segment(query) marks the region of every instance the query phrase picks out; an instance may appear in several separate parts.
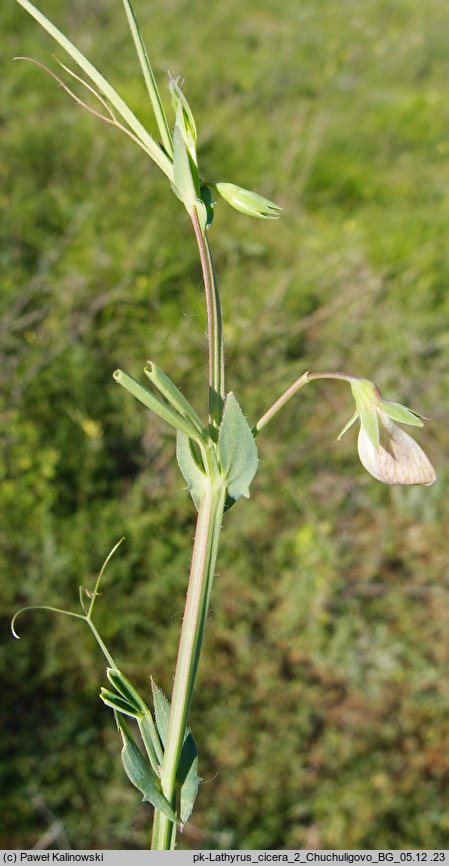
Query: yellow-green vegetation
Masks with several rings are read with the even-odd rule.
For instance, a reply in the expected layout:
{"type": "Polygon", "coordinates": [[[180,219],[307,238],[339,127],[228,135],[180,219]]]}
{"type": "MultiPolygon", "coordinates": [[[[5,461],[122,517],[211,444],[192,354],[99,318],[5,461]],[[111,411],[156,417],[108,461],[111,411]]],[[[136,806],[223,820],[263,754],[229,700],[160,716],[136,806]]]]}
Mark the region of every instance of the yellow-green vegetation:
{"type": "MultiPolygon", "coordinates": [[[[447,9],[442,0],[303,1],[135,2],[163,95],[166,71],[187,77],[186,90],[198,124],[201,163],[209,181],[231,181],[259,191],[285,209],[277,224],[250,221],[218,203],[212,233],[224,307],[229,387],[238,393],[251,424],[305,369],[344,370],[377,382],[384,395],[432,418],[423,436],[439,480],[432,488],[385,488],[361,470],[352,429],[339,444],[333,440],[353,407],[344,384],[323,381],[301,391],[258,439],[262,463],[247,504],[238,503],[226,516],[210,619],[190,723],[200,750],[201,793],[179,844],[190,848],[449,847],[449,740],[447,502],[448,318],[449,127],[447,9]]],[[[149,847],[148,815],[124,777],[117,751],[118,734],[97,693],[105,680],[104,661],[89,632],[77,622],[38,611],[20,621],[21,643],[13,643],[7,632],[10,617],[19,606],[36,603],[75,607],[79,584],[91,586],[108,551],[123,534],[127,537],[108,569],[96,609],[97,625],[127,677],[150,696],[149,673],[169,694],[185,592],[195,514],[176,465],[173,434],[114,384],[112,373],[118,366],[137,376],[149,357],[170,374],[204,419],[208,408],[194,402],[207,377],[204,305],[197,256],[186,216],[158,171],[133,145],[74,105],[42,70],[12,57],[27,54],[51,66],[55,46],[12,0],[7,0],[2,48],[0,161],[2,220],[0,552],[4,626],[1,749],[2,847],[31,847],[44,839],[47,847],[149,847]]],[[[119,3],[41,0],[44,10],[109,78],[145,123],[152,115],[119,3]]]]}

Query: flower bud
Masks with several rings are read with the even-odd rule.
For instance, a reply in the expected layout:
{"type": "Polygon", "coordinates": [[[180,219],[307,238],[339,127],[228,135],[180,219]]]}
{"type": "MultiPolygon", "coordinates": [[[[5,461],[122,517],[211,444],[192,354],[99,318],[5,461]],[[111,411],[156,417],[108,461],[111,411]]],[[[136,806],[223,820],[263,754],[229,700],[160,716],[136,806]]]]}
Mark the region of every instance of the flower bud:
{"type": "Polygon", "coordinates": [[[231,183],[220,182],[214,185],[218,192],[233,208],[242,213],[256,218],[267,219],[277,219],[282,209],[266,198],[258,194],[240,187],[231,183]]]}

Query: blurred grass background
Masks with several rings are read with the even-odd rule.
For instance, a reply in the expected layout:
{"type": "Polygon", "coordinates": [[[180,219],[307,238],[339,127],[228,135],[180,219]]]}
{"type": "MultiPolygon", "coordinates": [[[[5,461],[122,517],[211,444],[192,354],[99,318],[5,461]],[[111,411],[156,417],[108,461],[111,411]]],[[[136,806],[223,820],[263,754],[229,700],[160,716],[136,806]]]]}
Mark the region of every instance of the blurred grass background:
{"type": "MultiPolygon", "coordinates": [[[[301,393],[259,440],[261,465],[249,503],[241,503],[226,516],[219,568],[191,722],[200,750],[201,787],[195,812],[179,844],[195,848],[449,847],[449,572],[447,562],[449,298],[449,130],[447,6],[442,0],[367,0],[262,0],[136,2],[136,11],[165,95],[166,70],[183,76],[200,131],[203,174],[253,188],[284,206],[278,224],[257,223],[219,204],[211,237],[220,279],[226,323],[228,381],[252,422],[305,369],[340,369],[374,379],[385,395],[433,418],[419,437],[436,467],[439,481],[432,489],[387,489],[366,475],[357,460],[354,430],[336,445],[335,435],[354,409],[346,386],[320,382],[301,393]]],[[[150,816],[124,778],[113,720],[98,698],[105,662],[83,624],[39,612],[22,618],[20,643],[9,637],[9,617],[21,605],[44,603],[76,608],[79,583],[90,586],[106,554],[123,533],[127,540],[109,568],[97,609],[97,625],[127,675],[147,692],[149,673],[170,692],[195,516],[174,462],[172,433],[114,384],[110,374],[119,365],[138,378],[148,357],[164,367],[203,413],[206,373],[205,312],[197,258],[187,218],[164,179],[134,145],[81,110],[40,70],[11,58],[26,54],[56,68],[51,54],[67,59],[13,0],[7,0],[1,51],[1,368],[1,464],[2,720],[0,785],[1,847],[147,848],[150,816]]],[[[152,129],[149,108],[119,0],[42,0],[40,6],[100,68],[152,129]]]]}

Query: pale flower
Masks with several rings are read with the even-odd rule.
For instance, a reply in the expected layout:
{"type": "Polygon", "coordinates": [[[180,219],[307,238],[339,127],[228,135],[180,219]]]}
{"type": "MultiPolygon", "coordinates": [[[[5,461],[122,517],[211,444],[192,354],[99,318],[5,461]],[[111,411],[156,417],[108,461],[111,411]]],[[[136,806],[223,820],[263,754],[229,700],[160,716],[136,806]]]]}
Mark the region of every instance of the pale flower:
{"type": "Polygon", "coordinates": [[[339,439],[358,418],[360,422],[360,429],[358,437],[358,453],[363,466],[376,479],[389,485],[423,485],[428,486],[434,483],[436,476],[432,465],[422,449],[415,440],[398,426],[395,421],[414,426],[423,426],[422,418],[411,410],[400,404],[383,399],[377,387],[371,381],[350,377],[350,382],[356,405],[356,411],[339,435],[339,439]]]}

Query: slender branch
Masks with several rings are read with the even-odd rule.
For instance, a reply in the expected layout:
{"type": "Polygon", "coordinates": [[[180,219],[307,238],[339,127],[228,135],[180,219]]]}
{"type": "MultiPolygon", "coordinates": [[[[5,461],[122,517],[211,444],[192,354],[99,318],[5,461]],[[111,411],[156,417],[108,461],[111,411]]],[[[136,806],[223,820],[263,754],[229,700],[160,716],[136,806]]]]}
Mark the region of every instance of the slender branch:
{"type": "MultiPolygon", "coordinates": [[[[224,484],[218,483],[215,487],[211,482],[202,498],[198,514],[187,597],[180,639],[174,682],[168,734],[166,743],[161,775],[162,792],[168,801],[174,805],[176,790],[176,774],[185,734],[201,649],[215,567],[226,492],[224,484]]],[[[157,812],[154,823],[152,845],[153,850],[167,850],[172,846],[174,839],[173,823],[157,812]]]]}
{"type": "Polygon", "coordinates": [[[204,235],[195,210],[192,216],[192,220],[200,256],[206,298],[207,316],[209,387],[209,421],[212,432],[217,430],[220,424],[225,393],[224,346],[224,341],[221,306],[217,279],[209,244],[207,239],[204,235]]]}
{"type": "Polygon", "coordinates": [[[117,669],[118,666],[113,657],[109,652],[104,642],[101,638],[98,632],[91,619],[86,615],[85,619],[104,655],[107,660],[110,667],[117,669]]]}
{"type": "Polygon", "coordinates": [[[352,380],[360,378],[337,372],[333,372],[311,373],[307,371],[300,376],[278,399],[265,413],[253,428],[252,432],[255,437],[296,393],[307,384],[312,381],[320,379],[336,379],[349,382],[352,380]]]}
{"type": "Polygon", "coordinates": [[[305,372],[302,376],[291,385],[265,413],[253,428],[252,432],[255,437],[291,398],[299,390],[306,385],[310,381],[308,372],[305,372]]]}

